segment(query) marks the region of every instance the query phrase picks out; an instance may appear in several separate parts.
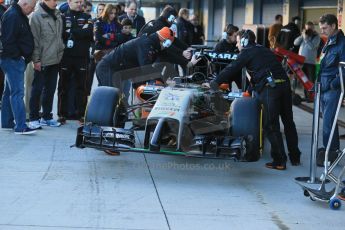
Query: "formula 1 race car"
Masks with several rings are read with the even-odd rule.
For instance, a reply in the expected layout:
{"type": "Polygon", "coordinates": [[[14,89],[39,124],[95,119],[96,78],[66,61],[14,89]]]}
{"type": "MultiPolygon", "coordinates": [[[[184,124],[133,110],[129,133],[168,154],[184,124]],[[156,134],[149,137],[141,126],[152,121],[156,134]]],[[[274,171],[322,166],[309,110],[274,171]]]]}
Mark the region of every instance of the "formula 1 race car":
{"type": "Polygon", "coordinates": [[[145,84],[139,85],[136,89],[137,103],[125,106],[119,89],[111,87],[98,87],[93,93],[87,107],[84,125],[78,128],[76,146],[82,148],[87,147],[116,152],[138,152],[168,154],[212,158],[230,158],[241,161],[256,161],[260,159],[263,147],[262,128],[262,106],[256,98],[242,96],[242,92],[231,92],[227,91],[213,92],[202,84],[209,81],[208,77],[195,72],[191,75],[165,79],[162,73],[157,81],[157,74],[147,74],[146,70],[144,76],[155,76],[153,80],[147,80],[145,84]],[[131,121],[132,126],[125,129],[125,121],[131,121]]]}

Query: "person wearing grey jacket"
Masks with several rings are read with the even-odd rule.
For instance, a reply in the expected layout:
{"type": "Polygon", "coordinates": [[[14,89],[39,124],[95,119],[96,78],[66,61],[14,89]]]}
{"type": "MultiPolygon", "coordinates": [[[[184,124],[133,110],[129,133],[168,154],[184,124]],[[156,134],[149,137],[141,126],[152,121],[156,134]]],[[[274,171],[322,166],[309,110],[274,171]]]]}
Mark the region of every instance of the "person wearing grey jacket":
{"type": "Polygon", "coordinates": [[[56,89],[58,72],[58,66],[62,58],[64,49],[64,44],[62,38],[63,25],[60,11],[56,9],[57,4],[57,0],[43,0],[38,6],[37,10],[33,14],[30,21],[30,25],[34,38],[34,49],[32,57],[34,68],[34,77],[29,104],[30,110],[30,121],[29,126],[34,129],[40,128],[42,125],[56,127],[60,126],[60,123],[53,119],[52,109],[54,94],[56,89]],[[42,105],[43,113],[41,119],[39,115],[40,105],[42,105]]]}
{"type": "Polygon", "coordinates": [[[302,69],[306,74],[309,79],[314,82],[316,77],[316,65],[317,51],[319,47],[320,42],[320,38],[319,34],[315,31],[313,23],[309,21],[305,25],[305,30],[303,30],[302,35],[301,35],[294,40],[294,45],[296,46],[300,46],[299,51],[299,55],[304,56],[305,58],[305,62],[302,69]]]}

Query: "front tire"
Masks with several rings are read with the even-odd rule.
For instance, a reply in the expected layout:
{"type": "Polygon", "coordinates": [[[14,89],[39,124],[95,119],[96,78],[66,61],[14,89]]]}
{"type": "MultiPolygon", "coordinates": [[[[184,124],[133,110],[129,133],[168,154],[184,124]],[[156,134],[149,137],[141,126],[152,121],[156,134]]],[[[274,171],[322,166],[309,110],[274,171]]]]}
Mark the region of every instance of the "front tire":
{"type": "Polygon", "coordinates": [[[262,151],[262,109],[259,100],[252,98],[238,98],[234,100],[231,106],[231,135],[235,137],[244,136],[247,141],[247,149],[245,157],[245,160],[250,161],[257,161],[260,159],[262,151]]]}
{"type": "Polygon", "coordinates": [[[120,102],[120,92],[117,88],[102,86],[96,89],[92,95],[87,107],[85,115],[85,124],[90,123],[100,126],[107,126],[112,127],[116,126],[118,110],[120,102]]]}

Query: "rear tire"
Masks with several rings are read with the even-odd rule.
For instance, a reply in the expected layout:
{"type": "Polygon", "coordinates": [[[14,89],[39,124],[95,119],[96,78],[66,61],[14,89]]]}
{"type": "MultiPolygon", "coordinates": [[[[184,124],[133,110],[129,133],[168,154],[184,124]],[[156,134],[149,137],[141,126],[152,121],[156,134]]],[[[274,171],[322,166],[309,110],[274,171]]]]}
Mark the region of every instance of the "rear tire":
{"type": "Polygon", "coordinates": [[[117,116],[118,112],[117,112],[119,104],[120,94],[119,90],[117,88],[102,86],[96,89],[92,95],[87,107],[85,115],[85,124],[90,123],[100,126],[107,126],[111,127],[116,126],[117,116]]]}
{"type": "Polygon", "coordinates": [[[231,106],[231,135],[235,137],[244,136],[247,141],[247,147],[246,151],[245,160],[250,161],[257,161],[260,159],[262,150],[262,134],[261,130],[262,126],[262,115],[261,108],[259,100],[252,98],[238,98],[234,100],[231,106]]]}

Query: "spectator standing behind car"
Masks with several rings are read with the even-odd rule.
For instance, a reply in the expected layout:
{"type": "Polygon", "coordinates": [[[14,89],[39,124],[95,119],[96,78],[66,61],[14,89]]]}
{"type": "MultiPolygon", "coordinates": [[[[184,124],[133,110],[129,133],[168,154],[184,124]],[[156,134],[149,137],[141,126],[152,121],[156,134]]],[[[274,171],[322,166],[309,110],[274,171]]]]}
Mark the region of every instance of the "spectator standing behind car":
{"type": "Polygon", "coordinates": [[[210,84],[212,89],[217,90],[219,89],[219,84],[226,82],[236,74],[240,70],[245,66],[251,78],[251,82],[256,93],[264,108],[264,130],[271,144],[271,154],[273,161],[265,164],[267,168],[281,170],[285,170],[287,157],[285,151],[282,136],[280,129],[279,116],[282,112],[290,115],[290,126],[295,126],[293,119],[291,93],[290,82],[281,64],[270,50],[262,46],[255,43],[255,34],[250,30],[242,30],[237,35],[237,47],[239,48],[240,52],[236,60],[229,64],[210,84]]]}
{"type": "Polygon", "coordinates": [[[26,64],[30,62],[34,47],[34,41],[27,16],[33,11],[37,0],[19,0],[18,3],[12,3],[11,7],[3,14],[1,22],[1,41],[3,48],[0,60],[0,66],[5,75],[5,88],[3,96],[1,115],[1,122],[2,128],[14,129],[15,134],[31,134],[35,132],[35,130],[29,128],[26,124],[26,118],[25,107],[23,99],[24,95],[24,73],[26,66],[26,64]]]}
{"type": "Polygon", "coordinates": [[[119,21],[121,21],[126,18],[130,19],[132,21],[133,27],[132,33],[134,37],[136,37],[143,26],[146,24],[145,19],[145,18],[137,14],[137,4],[135,1],[131,1],[126,3],[126,13],[119,17],[119,21]]]}
{"type": "Polygon", "coordinates": [[[123,41],[123,37],[121,33],[122,26],[117,20],[117,8],[111,4],[107,4],[103,12],[96,22],[94,26],[95,54],[94,52],[95,61],[98,62],[105,54],[109,52],[114,48],[118,46],[123,41]]]}
{"type": "Polygon", "coordinates": [[[40,128],[42,125],[56,127],[60,126],[62,124],[53,119],[52,111],[53,101],[57,83],[58,71],[59,70],[58,66],[63,56],[64,46],[62,38],[63,25],[60,11],[56,9],[57,4],[57,0],[44,0],[37,6],[37,10],[31,15],[30,25],[33,35],[35,44],[32,59],[34,67],[34,77],[29,104],[30,109],[30,113],[29,117],[30,121],[29,126],[34,129],[40,128]],[[43,112],[41,120],[39,114],[41,102],[43,112]]]}
{"type": "Polygon", "coordinates": [[[118,12],[119,17],[127,13],[125,11],[126,5],[122,2],[118,3],[118,4],[120,8],[119,13],[118,12]]]}
{"type": "Polygon", "coordinates": [[[313,82],[315,81],[316,69],[316,63],[317,53],[320,42],[320,37],[314,28],[314,24],[310,21],[305,24],[305,29],[302,31],[302,35],[301,35],[295,39],[294,44],[295,46],[299,46],[299,55],[303,56],[305,57],[305,61],[303,66],[303,70],[311,81],[313,82]]]}
{"type": "Polygon", "coordinates": [[[189,22],[189,10],[185,8],[181,8],[179,11],[177,21],[177,38],[178,38],[183,42],[189,46],[193,45],[192,44],[194,31],[193,29],[193,25],[189,22]]]}
{"type": "MultiPolygon", "coordinates": [[[[327,41],[322,51],[322,55],[320,65],[320,73],[319,73],[321,85],[321,109],[323,116],[323,145],[326,147],[331,137],[331,143],[329,151],[329,158],[332,163],[338,155],[340,146],[338,126],[337,124],[334,131],[333,137],[330,136],[332,127],[336,112],[341,91],[340,86],[339,68],[338,70],[339,62],[345,62],[345,38],[343,32],[338,29],[338,21],[336,16],[331,14],[326,14],[321,16],[319,22],[321,33],[327,37],[327,41]]],[[[324,154],[319,154],[317,158],[317,163],[319,166],[323,166],[324,154]]]]}
{"type": "Polygon", "coordinates": [[[100,17],[105,7],[105,4],[103,3],[99,3],[97,6],[96,13],[97,11],[97,14],[96,19],[100,17]]]}
{"type": "Polygon", "coordinates": [[[202,45],[204,43],[205,37],[203,28],[200,24],[197,16],[193,14],[190,18],[190,21],[193,27],[193,37],[192,44],[198,45],[202,45]]]}
{"type": "Polygon", "coordinates": [[[65,48],[63,57],[60,65],[58,89],[58,94],[59,98],[58,103],[58,110],[59,120],[62,124],[66,122],[66,118],[68,115],[68,90],[73,75],[76,83],[76,118],[82,122],[86,105],[86,88],[87,70],[89,55],[89,51],[93,35],[93,26],[91,16],[81,12],[81,8],[82,0],[68,0],[69,8],[62,18],[63,20],[63,38],[66,46],[65,48]]]}
{"type": "Polygon", "coordinates": [[[279,14],[275,16],[275,23],[269,27],[269,31],[268,38],[270,46],[271,49],[275,49],[277,46],[277,39],[278,35],[282,28],[282,25],[283,19],[282,15],[279,14]]]}
{"type": "Polygon", "coordinates": [[[130,40],[134,39],[134,37],[131,33],[132,29],[132,24],[131,20],[127,19],[123,19],[121,22],[122,28],[121,32],[123,37],[123,41],[120,42],[123,43],[124,43],[130,40]]]}
{"type": "Polygon", "coordinates": [[[84,1],[82,5],[82,12],[91,16],[92,8],[93,6],[91,2],[89,1],[84,1]]]}
{"type": "Polygon", "coordinates": [[[295,47],[294,44],[294,40],[301,34],[298,25],[300,21],[300,19],[297,15],[296,17],[293,17],[291,23],[290,21],[287,25],[283,26],[278,35],[277,40],[277,44],[275,44],[279,47],[281,47],[287,50],[291,50],[296,53],[298,53],[298,47],[295,47]]]}
{"type": "Polygon", "coordinates": [[[228,24],[225,28],[223,33],[221,41],[216,44],[215,49],[214,47],[215,52],[222,53],[228,52],[231,53],[238,53],[238,49],[236,46],[236,33],[237,33],[239,29],[238,27],[233,25],[234,24],[228,24]]]}

